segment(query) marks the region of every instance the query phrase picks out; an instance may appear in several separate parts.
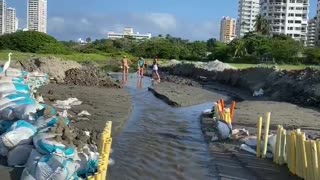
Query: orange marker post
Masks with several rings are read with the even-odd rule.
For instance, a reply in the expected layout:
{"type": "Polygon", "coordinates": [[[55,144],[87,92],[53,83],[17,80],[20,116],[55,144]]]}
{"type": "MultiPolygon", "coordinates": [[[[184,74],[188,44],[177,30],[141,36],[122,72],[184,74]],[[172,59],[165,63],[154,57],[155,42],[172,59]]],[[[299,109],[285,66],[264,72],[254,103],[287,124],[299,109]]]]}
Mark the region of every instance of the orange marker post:
{"type": "Polygon", "coordinates": [[[231,119],[233,122],[234,118],[234,114],[236,106],[236,103],[237,102],[233,101],[231,107],[231,119]]]}

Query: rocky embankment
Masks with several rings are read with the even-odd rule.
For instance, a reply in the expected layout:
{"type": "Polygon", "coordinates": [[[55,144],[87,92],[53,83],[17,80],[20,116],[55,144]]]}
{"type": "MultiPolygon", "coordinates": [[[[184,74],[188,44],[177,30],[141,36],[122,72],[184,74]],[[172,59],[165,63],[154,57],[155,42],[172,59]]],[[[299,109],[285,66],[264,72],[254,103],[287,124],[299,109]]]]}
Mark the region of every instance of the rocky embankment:
{"type": "Polygon", "coordinates": [[[264,95],[270,97],[271,100],[288,102],[300,105],[320,107],[320,70],[308,68],[303,70],[286,71],[275,68],[271,68],[259,67],[240,70],[234,69],[230,69],[228,65],[224,70],[221,67],[225,63],[219,62],[215,62],[219,64],[220,68],[215,70],[198,67],[193,64],[188,63],[172,64],[168,66],[162,67],[162,70],[172,75],[182,76],[198,80],[202,82],[217,82],[247,90],[252,93],[260,89],[260,88],[264,90],[264,95]]]}

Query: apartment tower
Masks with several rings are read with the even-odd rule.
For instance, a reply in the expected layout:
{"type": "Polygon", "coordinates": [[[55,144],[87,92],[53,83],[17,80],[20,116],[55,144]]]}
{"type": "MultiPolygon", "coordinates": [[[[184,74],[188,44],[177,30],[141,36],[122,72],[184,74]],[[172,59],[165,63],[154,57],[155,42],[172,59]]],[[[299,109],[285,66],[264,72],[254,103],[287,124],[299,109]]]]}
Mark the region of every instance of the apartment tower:
{"type": "Polygon", "coordinates": [[[307,46],[310,47],[314,47],[316,44],[316,39],[317,19],[315,16],[314,18],[309,20],[308,24],[307,35],[307,46]]]}
{"type": "Polygon", "coordinates": [[[17,23],[18,25],[16,14],[16,9],[14,8],[9,8],[11,7],[7,8],[6,13],[6,20],[5,33],[13,33],[17,31],[17,23]]]}
{"type": "Polygon", "coordinates": [[[236,20],[232,18],[228,17],[223,17],[221,21],[220,34],[220,41],[223,42],[228,43],[232,41],[236,36],[236,20]]]}
{"type": "Polygon", "coordinates": [[[47,0],[28,0],[28,21],[27,19],[28,25],[28,30],[31,31],[36,31],[46,33],[47,31],[47,0]]]}
{"type": "Polygon", "coordinates": [[[0,35],[3,35],[5,33],[6,29],[6,1],[4,0],[0,0],[0,35]]]}
{"type": "Polygon", "coordinates": [[[273,35],[280,34],[284,34],[289,36],[296,40],[301,41],[305,46],[307,43],[307,28],[308,24],[309,8],[310,4],[309,0],[261,0],[260,3],[261,14],[267,19],[271,27],[271,32],[273,35]]]}
{"type": "Polygon", "coordinates": [[[260,12],[260,0],[239,0],[239,4],[237,26],[237,36],[239,37],[243,37],[246,33],[251,32],[255,30],[255,20],[257,16],[260,12]]]}
{"type": "Polygon", "coordinates": [[[316,35],[315,39],[316,37],[316,43],[315,41],[316,46],[320,46],[320,0],[318,0],[317,5],[317,13],[316,20],[317,18],[316,27],[316,32],[315,37],[316,35]]]}

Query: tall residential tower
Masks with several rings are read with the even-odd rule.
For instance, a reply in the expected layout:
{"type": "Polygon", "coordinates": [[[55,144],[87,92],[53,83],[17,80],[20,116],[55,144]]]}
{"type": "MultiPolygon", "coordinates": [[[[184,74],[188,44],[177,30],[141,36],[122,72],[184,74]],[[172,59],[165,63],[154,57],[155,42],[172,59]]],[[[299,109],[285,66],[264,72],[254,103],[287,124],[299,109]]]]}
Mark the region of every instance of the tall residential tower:
{"type": "Polygon", "coordinates": [[[28,21],[27,19],[28,25],[28,30],[31,31],[36,31],[46,33],[47,31],[47,0],[28,0],[28,21]]]}
{"type": "Polygon", "coordinates": [[[6,5],[6,1],[4,0],[0,0],[0,35],[3,35],[5,33],[6,29],[6,8],[7,10],[6,5]]]}
{"type": "Polygon", "coordinates": [[[317,23],[317,19],[315,16],[314,18],[309,20],[308,24],[307,37],[307,46],[310,47],[314,47],[316,44],[316,33],[317,23]]]}
{"type": "Polygon", "coordinates": [[[261,13],[268,21],[271,27],[271,32],[273,35],[278,34],[284,34],[289,36],[296,40],[300,41],[306,45],[307,41],[307,31],[309,11],[309,7],[310,5],[309,0],[285,0],[287,1],[281,0],[261,0],[260,3],[261,13]]]}
{"type": "Polygon", "coordinates": [[[16,32],[18,27],[17,27],[18,22],[17,22],[18,20],[16,16],[16,9],[14,8],[9,8],[11,7],[7,8],[6,13],[6,22],[5,33],[12,33],[16,32]]]}
{"type": "Polygon", "coordinates": [[[223,17],[221,21],[220,34],[220,41],[223,42],[228,43],[232,41],[236,36],[236,20],[232,18],[228,17],[223,17]]]}
{"type": "Polygon", "coordinates": [[[260,0],[239,0],[239,7],[238,11],[239,15],[238,14],[237,29],[237,35],[238,37],[242,37],[247,33],[255,30],[255,21],[256,17],[260,12],[260,0]]]}

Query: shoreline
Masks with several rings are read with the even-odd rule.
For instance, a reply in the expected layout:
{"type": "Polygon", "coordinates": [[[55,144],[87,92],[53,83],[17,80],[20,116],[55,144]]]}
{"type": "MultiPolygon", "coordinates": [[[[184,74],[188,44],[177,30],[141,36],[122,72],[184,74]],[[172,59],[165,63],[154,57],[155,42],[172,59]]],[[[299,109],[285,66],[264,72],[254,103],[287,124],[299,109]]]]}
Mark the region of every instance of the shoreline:
{"type": "Polygon", "coordinates": [[[90,130],[93,134],[93,140],[98,140],[99,136],[103,129],[107,121],[112,121],[112,136],[116,136],[121,130],[124,125],[128,120],[132,112],[132,98],[130,94],[124,89],[88,86],[66,85],[50,84],[40,88],[38,92],[42,94],[44,99],[47,104],[52,105],[55,100],[65,100],[71,97],[79,99],[83,103],[78,106],[73,106],[68,112],[71,116],[72,125],[80,129],[85,131],[90,130]],[[76,115],[84,110],[88,111],[92,115],[81,117],[76,115]]]}

